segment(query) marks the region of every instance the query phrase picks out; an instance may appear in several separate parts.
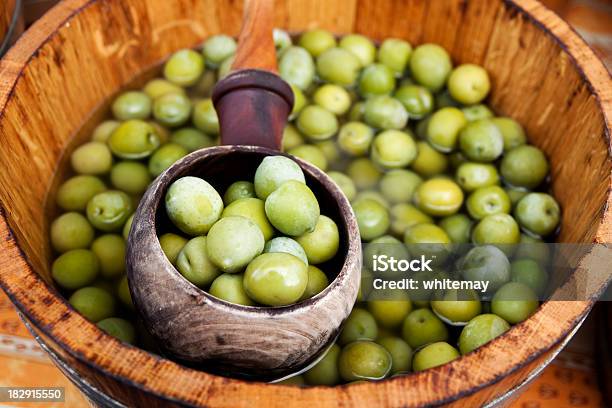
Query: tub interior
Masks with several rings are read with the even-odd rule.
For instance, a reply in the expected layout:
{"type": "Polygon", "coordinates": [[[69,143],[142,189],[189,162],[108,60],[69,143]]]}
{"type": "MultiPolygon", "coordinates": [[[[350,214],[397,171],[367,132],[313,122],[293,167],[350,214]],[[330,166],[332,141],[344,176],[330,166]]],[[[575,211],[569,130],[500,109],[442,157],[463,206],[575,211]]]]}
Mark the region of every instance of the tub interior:
{"type": "MultiPolygon", "coordinates": [[[[12,232],[32,268],[51,284],[50,265],[52,257],[48,236],[54,205],[47,197],[54,197],[57,182],[69,171],[66,160],[74,147],[88,138],[95,125],[106,115],[111,98],[127,86],[136,87],[154,75],[160,63],[177,49],[197,46],[208,36],[219,33],[238,34],[241,18],[240,2],[190,0],[156,1],[155,12],[144,2],[126,4],[119,0],[97,1],[76,13],[84,13],[83,20],[68,22],[35,53],[13,88],[0,97],[0,107],[6,99],[6,108],[0,119],[0,156],[3,164],[0,174],[0,200],[12,232]]],[[[582,74],[569,56],[551,36],[541,37],[538,29],[515,5],[502,1],[477,0],[468,2],[455,0],[441,2],[356,0],[329,2],[322,0],[305,2],[277,1],[276,25],[295,33],[318,26],[339,33],[358,32],[377,40],[389,37],[403,38],[415,45],[430,42],[438,43],[449,51],[455,64],[470,62],[481,64],[489,71],[492,81],[492,91],[488,101],[498,114],[513,117],[525,127],[530,142],[543,149],[551,161],[552,189],[563,210],[559,242],[590,242],[594,240],[607,200],[610,183],[611,166],[604,118],[582,74]]],[[[4,62],[0,71],[15,68],[4,62]]]]}

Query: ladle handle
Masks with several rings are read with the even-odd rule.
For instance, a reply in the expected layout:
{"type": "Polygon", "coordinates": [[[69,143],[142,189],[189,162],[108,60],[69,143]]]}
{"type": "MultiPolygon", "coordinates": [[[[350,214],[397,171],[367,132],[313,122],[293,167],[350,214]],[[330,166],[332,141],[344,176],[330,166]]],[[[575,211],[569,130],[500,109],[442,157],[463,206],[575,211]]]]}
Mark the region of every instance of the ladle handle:
{"type": "Polygon", "coordinates": [[[275,74],[277,70],[276,53],[273,38],[273,0],[245,0],[244,19],[239,39],[237,52],[232,67],[235,71],[222,80],[215,86],[212,97],[220,122],[221,144],[228,145],[253,145],[280,150],[283,131],[293,106],[293,93],[288,84],[275,74]]]}
{"type": "Polygon", "coordinates": [[[245,0],[244,5],[243,20],[241,30],[238,41],[238,46],[234,61],[232,65],[232,70],[249,69],[259,69],[277,73],[277,64],[275,48],[273,37],[274,22],[273,21],[273,0],[245,0]]]}

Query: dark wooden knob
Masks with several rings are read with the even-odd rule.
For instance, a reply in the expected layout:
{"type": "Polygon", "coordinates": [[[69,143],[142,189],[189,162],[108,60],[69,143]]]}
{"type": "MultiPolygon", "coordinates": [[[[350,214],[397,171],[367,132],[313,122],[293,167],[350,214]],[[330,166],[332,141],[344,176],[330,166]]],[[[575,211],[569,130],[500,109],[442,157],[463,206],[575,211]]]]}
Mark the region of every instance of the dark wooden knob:
{"type": "Polygon", "coordinates": [[[221,144],[228,145],[253,145],[280,150],[283,131],[293,105],[293,94],[288,84],[276,75],[268,71],[253,69],[246,69],[234,72],[217,84],[213,93],[212,100],[219,116],[221,137],[221,144]]]}

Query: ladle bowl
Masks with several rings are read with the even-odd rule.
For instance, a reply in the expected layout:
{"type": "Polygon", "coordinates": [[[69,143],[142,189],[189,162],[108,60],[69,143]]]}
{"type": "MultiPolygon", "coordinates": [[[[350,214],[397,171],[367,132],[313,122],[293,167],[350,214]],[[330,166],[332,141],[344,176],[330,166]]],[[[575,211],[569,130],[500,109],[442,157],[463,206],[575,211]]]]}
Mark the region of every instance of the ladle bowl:
{"type": "Polygon", "coordinates": [[[349,202],[332,180],[317,168],[303,161],[296,159],[304,171],[309,186],[318,198],[322,212],[338,222],[341,243],[337,256],[324,265],[323,269],[337,272],[329,286],[316,296],[292,305],[280,307],[258,307],[237,305],[218,299],[195,286],[184,278],[167,259],[160,246],[158,235],[166,231],[169,225],[164,206],[164,195],[170,184],[177,179],[187,175],[203,177],[221,191],[232,182],[252,176],[257,166],[265,156],[281,154],[275,150],[253,146],[221,146],[199,150],[181,159],[155,180],[143,197],[135,214],[128,244],[128,276],[133,300],[145,323],[162,348],[175,358],[191,365],[196,364],[207,370],[226,375],[272,380],[300,370],[316,360],[337,335],[340,326],[352,309],[359,288],[361,257],[359,232],[349,202]]]}

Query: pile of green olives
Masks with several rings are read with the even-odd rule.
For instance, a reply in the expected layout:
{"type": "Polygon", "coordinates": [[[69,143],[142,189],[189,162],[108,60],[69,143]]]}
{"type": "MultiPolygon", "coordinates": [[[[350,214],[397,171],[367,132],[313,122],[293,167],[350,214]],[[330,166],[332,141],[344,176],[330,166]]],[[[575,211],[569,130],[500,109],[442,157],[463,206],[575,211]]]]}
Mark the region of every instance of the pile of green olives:
{"type": "MultiPolygon", "coordinates": [[[[331,385],[364,380],[375,380],[441,365],[477,348],[529,317],[537,308],[548,278],[546,268],[535,250],[500,251],[495,245],[536,244],[553,240],[560,223],[560,207],[548,190],[550,166],[544,152],[528,143],[525,129],[514,119],[497,115],[485,104],[492,82],[485,68],[474,64],[453,65],[449,52],[435,44],[414,45],[393,37],[378,43],[355,33],[339,38],[324,30],[312,29],[295,38],[280,30],[274,32],[280,76],[290,84],[296,100],[283,136],[283,150],[326,171],[351,202],[364,244],[476,244],[484,247],[463,262],[469,266],[465,279],[475,279],[491,271],[478,265],[481,256],[497,260],[495,291],[485,298],[476,293],[455,291],[426,294],[426,300],[399,296],[391,300],[368,300],[364,288],[338,339],[318,364],[287,382],[299,385],[331,385]]],[[[146,333],[137,322],[125,277],[125,244],[136,205],[151,181],[187,153],[217,144],[219,122],[210,97],[214,84],[229,73],[237,43],[230,36],[216,35],[206,40],[201,50],[179,50],[163,65],[161,77],[151,80],[142,88],[123,92],[112,101],[109,118],[94,129],[91,139],[71,152],[71,174],[60,186],[55,198],[61,214],[51,223],[50,238],[56,256],[51,275],[75,309],[117,338],[151,349],[146,333]]],[[[325,273],[313,272],[337,250],[335,221],[318,213],[315,198],[304,183],[303,175],[285,160],[264,160],[253,180],[234,181],[221,195],[203,179],[188,177],[175,181],[166,198],[167,214],[178,230],[158,237],[168,260],[190,281],[229,302],[270,306],[290,303],[317,293],[328,284],[325,273]],[[281,264],[300,271],[300,288],[272,296],[265,272],[281,264]],[[294,214],[290,206],[299,195],[309,210],[294,214]],[[229,243],[239,232],[245,246],[235,247],[229,243]]]]}
{"type": "Polygon", "coordinates": [[[281,155],[265,157],[255,171],[253,182],[242,180],[232,183],[221,196],[214,187],[202,178],[187,176],[178,179],[171,184],[165,196],[165,207],[167,215],[178,231],[165,233],[159,237],[161,247],[168,259],[186,279],[219,299],[246,306],[284,306],[315,296],[328,286],[329,278],[319,266],[334,257],[338,251],[340,240],[338,227],[331,218],[322,214],[316,196],[307,185],[303,171],[294,160],[281,155]]]}

